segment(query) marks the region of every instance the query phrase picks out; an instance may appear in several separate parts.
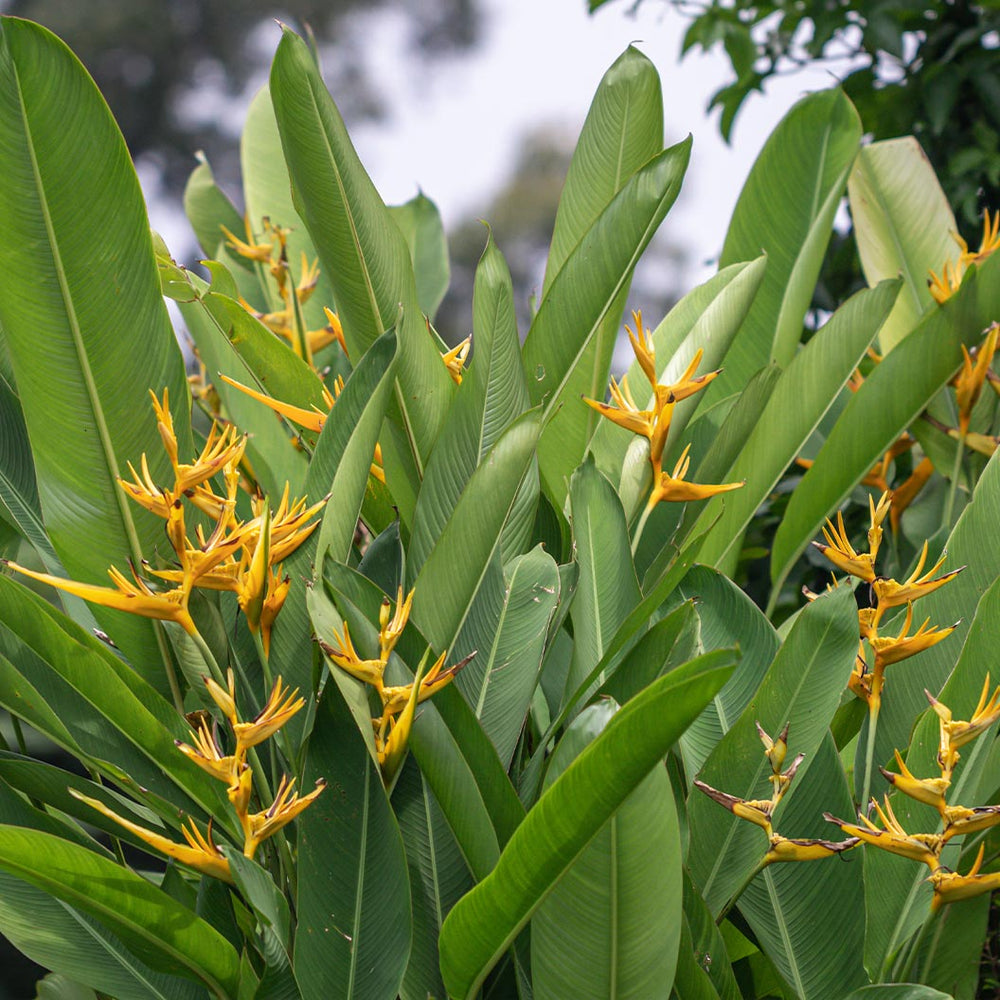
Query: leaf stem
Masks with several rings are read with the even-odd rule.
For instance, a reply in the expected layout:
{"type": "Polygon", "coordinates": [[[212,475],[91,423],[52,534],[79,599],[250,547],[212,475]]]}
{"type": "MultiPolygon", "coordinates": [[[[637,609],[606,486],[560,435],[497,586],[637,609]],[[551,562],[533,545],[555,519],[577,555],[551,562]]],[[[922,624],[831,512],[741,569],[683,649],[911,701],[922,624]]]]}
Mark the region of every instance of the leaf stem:
{"type": "Polygon", "coordinates": [[[638,521],[632,541],[631,550],[633,557],[635,556],[645,527],[649,517],[656,505],[647,503],[638,521]]]}
{"type": "Polygon", "coordinates": [[[951,476],[951,480],[942,522],[950,529],[957,489],[958,481],[960,475],[965,446],[965,434],[960,434],[951,476]]]}
{"type": "Polygon", "coordinates": [[[880,706],[880,700],[870,707],[868,735],[865,758],[865,767],[863,783],[863,791],[859,804],[862,809],[867,810],[870,793],[871,779],[874,761],[875,742],[880,706]]]}
{"type": "Polygon", "coordinates": [[[717,925],[720,925],[735,905],[740,897],[746,890],[757,875],[766,867],[768,863],[766,854],[763,855],[747,877],[733,894],[720,912],[715,921],[717,925]]]}

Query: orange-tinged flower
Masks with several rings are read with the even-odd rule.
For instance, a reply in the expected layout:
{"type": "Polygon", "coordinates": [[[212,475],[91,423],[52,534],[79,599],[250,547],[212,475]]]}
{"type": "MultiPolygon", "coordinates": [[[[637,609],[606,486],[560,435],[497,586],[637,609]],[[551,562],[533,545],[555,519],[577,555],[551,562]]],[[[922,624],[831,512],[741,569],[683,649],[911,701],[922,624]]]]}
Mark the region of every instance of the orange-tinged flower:
{"type": "Polygon", "coordinates": [[[442,353],[441,357],[450,376],[457,385],[461,385],[465,362],[471,346],[471,337],[467,337],[450,350],[442,353]]]}
{"type": "Polygon", "coordinates": [[[265,503],[262,519],[252,557],[241,576],[237,593],[239,607],[244,612],[250,630],[255,633],[259,627],[268,579],[271,533],[271,522],[269,506],[265,503]]]}
{"type": "Polygon", "coordinates": [[[269,656],[270,638],[272,628],[278,614],[282,607],[290,589],[291,578],[287,575],[282,578],[280,565],[275,569],[270,569],[266,596],[261,610],[260,621],[261,635],[265,656],[269,656]]]}
{"type": "Polygon", "coordinates": [[[982,844],[972,867],[967,875],[962,875],[942,869],[932,873],[928,880],[932,883],[934,894],[931,909],[936,910],[945,904],[991,892],[1000,887],[1000,871],[979,875],[984,856],[985,844],[982,844]]]}
{"type": "Polygon", "coordinates": [[[227,795],[232,806],[238,817],[245,836],[249,833],[248,812],[253,790],[253,772],[251,767],[242,761],[232,776],[231,783],[227,790],[227,795]]]}
{"type": "MultiPolygon", "coordinates": [[[[672,397],[673,401],[678,402],[687,398],[702,390],[721,373],[721,368],[695,377],[694,373],[703,358],[703,348],[698,348],[687,368],[678,381],[666,387],[666,397],[672,397]]],[[[661,393],[664,387],[660,387],[661,393]]]]}
{"type": "Polygon", "coordinates": [[[828,544],[824,545],[816,541],[811,542],[824,556],[842,571],[871,583],[875,579],[874,566],[874,556],[870,553],[857,553],[850,543],[843,520],[843,513],[838,511],[836,528],[831,520],[828,518],[822,530],[828,544]]]}
{"type": "MultiPolygon", "coordinates": [[[[442,670],[447,653],[442,653],[435,663],[419,681],[417,703],[423,702],[452,681],[460,669],[466,665],[477,654],[473,652],[458,663],[442,670]]],[[[412,690],[417,681],[407,685],[383,687],[380,692],[383,705],[383,716],[394,716],[404,709],[411,698],[412,690]]]]}
{"type": "Polygon", "coordinates": [[[908,834],[897,821],[887,796],[884,800],[884,809],[872,798],[872,803],[885,829],[878,828],[864,814],[860,816],[863,827],[839,819],[825,812],[824,818],[837,825],[846,833],[891,853],[924,863],[934,872],[938,867],[943,840],[940,834],[908,834]]]}
{"type": "Polygon", "coordinates": [[[652,439],[657,423],[657,409],[640,410],[634,400],[628,385],[627,377],[623,377],[619,385],[612,376],[610,381],[609,390],[613,403],[609,404],[582,396],[584,402],[609,420],[631,432],[652,439]]]}
{"type": "Polygon", "coordinates": [[[380,610],[380,630],[379,634],[380,656],[382,662],[386,663],[391,652],[394,648],[407,623],[415,591],[411,589],[404,599],[403,594],[403,589],[400,585],[398,589],[396,608],[390,619],[389,613],[390,603],[388,597],[383,600],[380,610]]]}
{"type": "Polygon", "coordinates": [[[929,543],[925,542],[916,567],[911,575],[902,583],[889,579],[875,578],[872,583],[872,589],[877,597],[880,610],[900,606],[931,593],[958,575],[965,567],[960,567],[932,580],[933,575],[943,564],[947,555],[943,553],[938,562],[926,573],[921,576],[927,557],[929,543]]]}
{"type": "Polygon", "coordinates": [[[365,659],[360,656],[354,646],[350,636],[348,623],[344,621],[342,634],[333,629],[333,636],[336,646],[330,645],[321,639],[317,640],[320,646],[333,662],[359,680],[374,685],[378,691],[382,691],[383,683],[382,679],[386,663],[381,659],[365,659]]]}
{"type": "Polygon", "coordinates": [[[956,391],[956,401],[959,413],[959,434],[963,437],[968,433],[972,410],[978,400],[991,367],[997,344],[997,340],[1000,324],[992,323],[983,343],[971,352],[962,344],[963,361],[962,368],[952,381],[956,391]]]}
{"type": "Polygon", "coordinates": [[[192,636],[197,632],[196,627],[188,611],[189,587],[182,586],[162,593],[155,592],[136,576],[133,583],[114,567],[109,568],[108,574],[115,586],[111,588],[73,581],[28,569],[12,561],[2,560],[4,565],[35,580],[79,597],[91,603],[128,612],[152,619],[177,622],[192,636]]]}
{"type": "Polygon", "coordinates": [[[961,250],[960,260],[963,264],[980,263],[989,257],[1000,245],[1000,211],[994,214],[992,220],[988,209],[984,211],[983,232],[979,250],[975,252],[969,251],[966,241],[957,234],[953,235],[961,250]]]}
{"type": "Polygon", "coordinates": [[[336,340],[345,354],[347,354],[347,349],[342,326],[338,314],[324,306],[324,311],[328,324],[325,329],[328,333],[330,339],[328,342],[336,340]]]}
{"type": "Polygon", "coordinates": [[[272,804],[267,810],[246,816],[245,839],[243,852],[246,856],[252,858],[261,842],[271,836],[294,819],[318,797],[326,787],[326,782],[322,779],[317,780],[314,790],[301,798],[293,789],[295,779],[283,776],[272,804]]]}
{"type": "Polygon", "coordinates": [[[690,445],[686,445],[671,474],[661,473],[659,479],[655,484],[648,503],[650,507],[661,501],[683,502],[706,499],[722,493],[738,489],[744,486],[745,482],[712,485],[691,483],[685,480],[690,463],[690,445]]]}
{"type": "Polygon", "coordinates": [[[208,773],[219,780],[231,783],[239,765],[236,757],[223,755],[211,731],[207,722],[203,719],[197,729],[191,731],[193,746],[175,739],[175,746],[196,764],[208,773]]]}
{"type": "Polygon", "coordinates": [[[223,689],[213,678],[206,676],[204,680],[208,693],[233,727],[238,721],[235,699],[235,679],[233,671],[230,667],[227,671],[227,688],[223,689]]]}
{"type": "Polygon", "coordinates": [[[929,270],[928,287],[933,298],[940,305],[949,299],[960,287],[964,270],[961,266],[950,261],[945,261],[940,277],[934,270],[929,270]]]}
{"type": "Polygon", "coordinates": [[[897,789],[915,800],[933,806],[944,816],[947,806],[945,798],[951,782],[947,777],[918,779],[910,772],[897,749],[894,755],[900,773],[894,773],[880,767],[879,769],[885,778],[897,789]]]}
{"type": "Polygon", "coordinates": [[[180,845],[119,815],[100,801],[69,788],[70,794],[117,823],[160,852],[191,868],[228,882],[233,883],[228,862],[213,842],[210,823],[206,835],[202,835],[191,818],[187,825],[181,827],[187,846],[180,845]]]}
{"type": "Polygon", "coordinates": [[[137,472],[131,462],[127,464],[132,477],[132,482],[119,477],[117,481],[127,495],[147,510],[162,518],[167,519],[171,508],[177,498],[171,491],[158,486],[154,483],[148,465],[145,453],[142,454],[140,462],[141,474],[137,472]]]}
{"type": "Polygon", "coordinates": [[[323,427],[330,410],[334,403],[334,399],[324,387],[323,392],[324,402],[329,404],[326,413],[315,407],[309,410],[274,399],[224,375],[219,375],[223,381],[308,430],[318,433],[323,427]]]}
{"type": "Polygon", "coordinates": [[[237,742],[236,755],[264,741],[279,729],[298,711],[305,705],[305,700],[298,696],[298,689],[289,691],[279,676],[275,682],[267,702],[252,722],[234,722],[232,726],[237,742]]]}
{"type": "Polygon", "coordinates": [[[304,250],[301,254],[301,264],[299,281],[296,287],[296,295],[301,304],[307,302],[317,287],[320,271],[317,258],[310,264],[304,250]]]}
{"type": "Polygon", "coordinates": [[[953,720],[951,710],[927,691],[924,692],[940,721],[941,746],[955,750],[969,743],[992,725],[1000,716],[1000,686],[989,696],[990,676],[987,672],[980,698],[970,720],[966,721],[953,720]]]}
{"type": "Polygon", "coordinates": [[[224,226],[219,227],[227,238],[227,246],[241,256],[259,262],[269,262],[271,258],[273,243],[258,243],[253,236],[248,217],[245,221],[247,240],[245,241],[236,236],[224,226]]]}

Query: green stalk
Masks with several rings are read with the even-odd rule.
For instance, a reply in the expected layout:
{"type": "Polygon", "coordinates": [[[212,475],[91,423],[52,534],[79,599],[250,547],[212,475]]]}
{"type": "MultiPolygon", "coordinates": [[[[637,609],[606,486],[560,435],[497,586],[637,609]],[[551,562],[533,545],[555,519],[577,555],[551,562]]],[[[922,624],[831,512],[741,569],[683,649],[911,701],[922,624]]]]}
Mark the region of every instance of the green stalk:
{"type": "Polygon", "coordinates": [[[736,904],[739,898],[749,886],[754,879],[768,864],[766,853],[756,865],[727,902],[718,916],[715,921],[717,925],[721,924],[728,914],[736,904]]]}
{"type": "Polygon", "coordinates": [[[880,707],[880,699],[877,704],[869,709],[869,726],[863,785],[863,793],[859,804],[862,809],[867,810],[870,795],[871,779],[874,761],[875,739],[877,731],[877,725],[880,707]]]}
{"type": "Polygon", "coordinates": [[[960,474],[965,445],[965,436],[963,433],[959,439],[951,475],[951,480],[942,522],[950,529],[959,476],[960,474]]]}
{"type": "Polygon", "coordinates": [[[640,540],[649,517],[656,504],[647,504],[637,524],[631,547],[631,551],[634,558],[637,551],[640,540]]]}
{"type": "Polygon", "coordinates": [[[911,939],[907,950],[905,959],[899,972],[894,978],[900,982],[910,981],[911,974],[915,972],[920,950],[924,940],[931,925],[934,921],[938,911],[932,910],[917,932],[911,939]]]}

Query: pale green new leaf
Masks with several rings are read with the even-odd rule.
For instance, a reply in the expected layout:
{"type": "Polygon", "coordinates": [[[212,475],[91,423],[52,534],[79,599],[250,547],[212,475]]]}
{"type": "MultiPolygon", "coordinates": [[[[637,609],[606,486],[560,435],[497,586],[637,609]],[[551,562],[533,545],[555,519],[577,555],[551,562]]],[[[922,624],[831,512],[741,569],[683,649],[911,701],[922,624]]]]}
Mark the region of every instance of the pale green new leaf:
{"type": "Polygon", "coordinates": [[[915,327],[924,313],[935,305],[928,287],[929,270],[941,275],[945,261],[956,262],[959,249],[952,235],[957,229],[953,213],[928,159],[916,139],[909,136],[870,144],[860,150],[847,185],[855,238],[866,281],[873,286],[885,278],[903,277],[903,287],[891,314],[879,334],[878,343],[883,353],[887,353],[915,327]]]}

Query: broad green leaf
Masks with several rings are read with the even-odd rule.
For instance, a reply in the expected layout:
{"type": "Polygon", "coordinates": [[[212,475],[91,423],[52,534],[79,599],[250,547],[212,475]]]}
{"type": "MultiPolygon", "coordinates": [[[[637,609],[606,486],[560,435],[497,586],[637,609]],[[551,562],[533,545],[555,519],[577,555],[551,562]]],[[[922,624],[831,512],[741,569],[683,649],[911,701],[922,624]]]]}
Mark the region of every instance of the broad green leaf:
{"type": "MultiPolygon", "coordinates": [[[[931,895],[924,867],[910,862],[903,864],[885,864],[879,856],[866,859],[867,905],[870,927],[866,942],[866,964],[873,975],[881,978],[899,949],[928,915],[931,895]]],[[[997,630],[1000,625],[1000,580],[994,580],[979,600],[961,646],[955,634],[944,641],[950,648],[951,660],[958,659],[945,684],[928,682],[941,701],[952,709],[955,719],[970,719],[982,691],[984,680],[990,671],[997,630]]],[[[926,697],[921,690],[919,708],[910,712],[910,725],[917,710],[924,710],[905,749],[910,726],[904,732],[901,725],[892,726],[893,744],[887,746],[881,737],[876,742],[876,764],[885,761],[889,770],[898,773],[898,766],[890,761],[894,749],[898,748],[911,772],[920,778],[940,775],[936,758],[939,745],[939,717],[927,707],[926,697]]],[[[990,752],[989,735],[985,733],[964,749],[948,794],[948,803],[971,807],[983,804],[975,795],[990,752]]],[[[898,794],[893,796],[893,808],[904,830],[935,832],[940,826],[936,812],[898,794]]],[[[915,693],[908,682],[905,692],[897,691],[910,667],[925,675],[925,662],[936,646],[891,672],[884,707],[901,695],[909,703],[915,693]]],[[[889,787],[879,779],[872,782],[877,798],[889,787]]],[[[928,595],[916,608],[920,614],[932,595],[928,595]]],[[[963,572],[950,586],[966,583],[963,572]]]]}
{"type": "Polygon", "coordinates": [[[533,691],[536,685],[549,626],[560,599],[560,580],[556,563],[539,545],[529,553],[518,557],[501,569],[497,555],[485,578],[451,654],[457,661],[475,651],[476,655],[460,672],[455,682],[493,743],[504,766],[509,767],[524,724],[533,691]]]}
{"type": "Polygon", "coordinates": [[[709,909],[693,884],[688,873],[683,870],[683,903],[685,928],[690,940],[690,954],[684,982],[687,989],[681,989],[685,942],[683,935],[678,954],[678,967],[674,986],[682,1000],[690,996],[696,1000],[703,996],[708,1000],[716,996],[724,1000],[740,1000],[741,994],[733,972],[731,962],[739,960],[740,954],[735,951],[730,952],[722,931],[732,924],[724,924],[722,930],[717,926],[709,909]],[[705,979],[713,990],[709,994],[704,987],[705,979]]]}
{"type": "Polygon", "coordinates": [[[498,544],[501,529],[509,516],[521,484],[528,473],[539,435],[541,416],[536,410],[528,412],[511,423],[470,478],[447,523],[413,583],[415,591],[411,617],[436,650],[448,648],[460,632],[498,544]]]}
{"type": "Polygon", "coordinates": [[[176,801],[178,792],[190,797],[186,805],[223,818],[230,810],[222,787],[177,751],[173,741],[190,737],[181,717],[163,698],[106,647],[28,589],[0,575],[0,654],[5,663],[0,670],[0,703],[72,752],[81,753],[110,774],[128,776],[139,786],[176,801]]]}
{"type": "Polygon", "coordinates": [[[883,353],[887,353],[915,327],[924,313],[935,306],[928,288],[928,273],[932,269],[940,275],[946,261],[956,262],[959,250],[951,234],[957,231],[954,216],[928,159],[915,138],[910,136],[869,144],[860,150],[847,184],[855,239],[866,280],[873,286],[883,279],[903,277],[903,287],[890,316],[879,333],[878,342],[883,353]]]}
{"type": "Polygon", "coordinates": [[[566,694],[574,693],[603,656],[610,641],[642,596],[632,561],[628,528],[621,503],[613,487],[599,471],[593,461],[589,459],[575,472],[570,484],[570,500],[576,559],[579,566],[579,579],[570,612],[573,625],[573,655],[566,683],[566,694]]]}
{"type": "Polygon", "coordinates": [[[473,883],[456,842],[449,829],[445,817],[415,759],[410,759],[404,765],[393,791],[392,804],[405,845],[412,897],[413,943],[407,968],[400,991],[401,1000],[425,1000],[429,996],[446,996],[438,962],[438,937],[443,920],[457,900],[469,890],[473,883]]]}
{"type": "Polygon", "coordinates": [[[663,102],[659,75],[654,65],[646,56],[630,45],[605,73],[594,96],[568,169],[557,212],[542,291],[543,298],[569,256],[595,220],[631,175],[647,161],[663,149],[663,102]]]}
{"type": "MultiPolygon", "coordinates": [[[[670,384],[679,380],[699,349],[704,352],[697,372],[703,374],[719,368],[759,289],[767,264],[767,257],[760,256],[748,262],[730,265],[683,297],[652,333],[660,384],[670,384]]],[[[622,465],[636,436],[607,420],[602,420],[594,433],[590,446],[599,467],[614,483],[624,480],[622,465]]],[[[667,452],[682,440],[690,419],[701,402],[701,393],[675,406],[666,448],[667,452]]],[[[652,400],[652,391],[637,361],[633,361],[626,375],[629,387],[640,406],[646,406],[652,400]]],[[[648,449],[641,449],[642,486],[648,489],[648,449]]],[[[629,512],[640,499],[626,494],[623,481],[622,498],[629,512]]],[[[604,399],[602,387],[595,398],[604,399]]]]}
{"type": "MultiPolygon", "coordinates": [[[[103,99],[77,59],[47,30],[24,20],[4,18],[0,23],[0,150],[4,165],[0,212],[5,237],[1,251],[0,318],[32,447],[41,508],[51,542],[71,578],[106,584],[106,567],[152,555],[162,543],[162,521],[129,503],[115,480],[145,453],[156,481],[169,481],[169,467],[149,404],[148,389],[169,390],[182,454],[190,448],[186,384],[183,361],[161,298],[148,222],[139,185],[123,140],[103,99]]],[[[159,629],[150,620],[97,608],[94,615],[136,667],[158,690],[167,691],[159,629]]]]}
{"type": "MultiPolygon", "coordinates": [[[[241,136],[240,160],[246,206],[246,216],[253,234],[266,243],[269,238],[261,235],[263,219],[268,218],[272,224],[287,229],[287,252],[290,285],[294,287],[301,278],[303,253],[308,264],[312,264],[317,254],[312,235],[302,220],[293,199],[292,187],[282,150],[282,143],[269,89],[264,85],[251,102],[241,136]]],[[[323,267],[315,291],[301,309],[307,329],[320,328],[326,324],[323,306],[334,308],[331,277],[323,267]]],[[[257,264],[256,268],[262,293],[272,312],[284,308],[267,267],[257,264]]],[[[231,230],[242,239],[246,238],[242,222],[240,228],[231,230]]]]}
{"type": "Polygon", "coordinates": [[[190,980],[154,971],[127,948],[120,939],[92,918],[25,881],[3,872],[0,876],[0,932],[23,954],[43,967],[60,972],[106,995],[127,1000],[199,1000],[208,996],[207,990],[190,980]]]}
{"type": "MultiPolygon", "coordinates": [[[[724,564],[735,546],[740,546],[745,526],[799,452],[863,356],[892,307],[900,284],[889,280],[874,289],[853,295],[788,363],[769,398],[758,422],[726,476],[726,482],[746,482],[743,488],[725,496],[723,511],[699,553],[699,560],[710,565],[724,564]]],[[[704,528],[716,512],[708,507],[697,523],[704,528]]]]}
{"type": "Polygon", "coordinates": [[[79,846],[41,832],[15,827],[1,827],[0,832],[0,867],[96,919],[120,939],[143,961],[159,971],[197,980],[222,997],[236,997],[239,963],[237,952],[212,926],[151,883],[118,864],[79,846]]]}
{"type": "MultiPolygon", "coordinates": [[[[531,969],[535,998],[633,998],[645,1000],[674,979],[681,922],[681,844],[670,780],[664,768],[655,768],[637,785],[614,815],[602,826],[536,910],[531,923],[531,969]]],[[[588,744],[602,733],[619,708],[613,701],[606,700],[585,709],[570,726],[555,750],[545,779],[549,788],[588,744]]]]}
{"type": "MultiPolygon", "coordinates": [[[[773,864],[762,871],[740,898],[738,906],[768,956],[799,998],[829,998],[831,982],[841,990],[867,982],[862,961],[865,937],[864,898],[860,850],[844,855],[809,862],[773,864]]],[[[834,839],[838,831],[823,820],[823,811],[851,813],[852,797],[832,738],[828,733],[819,745],[805,774],[800,770],[785,797],[776,830],[789,837],[834,839]]],[[[766,851],[767,841],[762,830],[757,832],[758,848],[766,851]]],[[[790,729],[790,753],[798,748],[790,729]]],[[[692,828],[692,837],[698,837],[698,829],[692,828]]]]}
{"type": "MultiPolygon", "coordinates": [[[[759,799],[769,787],[770,768],[755,727],[757,722],[773,737],[788,723],[790,753],[807,755],[795,781],[801,785],[808,781],[811,761],[826,735],[857,653],[857,616],[852,592],[842,587],[817,599],[801,613],[770,667],[755,696],[710,755],[698,777],[712,787],[744,799],[759,799]]],[[[691,836],[688,864],[693,879],[713,913],[718,914],[766,851],[758,826],[742,821],[695,788],[687,801],[691,836]]],[[[776,821],[780,821],[783,804],[777,812],[776,821]]]]}
{"type": "Polygon", "coordinates": [[[959,291],[942,306],[930,311],[913,332],[872,371],[858,392],[853,395],[791,499],[774,539],[771,562],[772,581],[777,590],[800,552],[819,531],[823,521],[950,379],[962,361],[961,346],[970,347],[980,341],[982,331],[1000,312],[1000,255],[994,255],[977,270],[969,270],[959,291]]]}
{"type": "Polygon", "coordinates": [[[271,669],[290,685],[304,691],[313,689],[312,646],[305,597],[308,581],[320,574],[327,554],[345,562],[350,555],[353,536],[369,476],[374,447],[383,420],[391,388],[398,347],[395,334],[390,332],[379,338],[359,361],[324,424],[306,474],[305,493],[312,503],[329,496],[319,530],[288,559],[284,567],[291,580],[291,588],[272,632],[271,669]]]}
{"type": "Polygon", "coordinates": [[[411,258],[416,284],[418,304],[422,312],[432,321],[442,300],[447,292],[450,280],[450,270],[447,241],[440,214],[435,203],[421,192],[411,200],[401,205],[388,207],[389,214],[404,236],[411,258]]]}
{"type": "Polygon", "coordinates": [[[335,996],[351,1000],[393,1000],[397,995],[408,958],[411,934],[410,894],[403,843],[379,773],[336,686],[328,685],[318,711],[311,739],[303,788],[311,788],[315,779],[324,778],[329,788],[298,818],[298,891],[294,962],[295,974],[305,1000],[335,996]]]}
{"type": "Polygon", "coordinates": [[[732,664],[706,666],[697,658],[653,684],[622,709],[602,733],[536,803],[509,841],[494,871],[453,908],[441,931],[441,969],[450,997],[470,998],[544,898],[601,827],[610,818],[728,678],[732,664]]]}
{"type": "Polygon", "coordinates": [[[849,993],[840,1000],[951,1000],[951,996],[927,986],[905,983],[903,984],[883,984],[864,986],[849,993]]]}
{"type": "Polygon", "coordinates": [[[780,642],[771,624],[746,594],[724,575],[702,566],[696,566],[689,571],[678,588],[678,594],[695,602],[701,626],[700,635],[703,651],[709,651],[737,646],[741,652],[740,664],[731,679],[683,735],[680,742],[688,783],[692,782],[715,747],[753,698],[778,650],[780,642]]]}
{"type": "Polygon", "coordinates": [[[402,320],[398,327],[400,362],[398,367],[395,421],[407,439],[416,476],[421,476],[452,398],[454,385],[441,361],[434,338],[429,335],[419,307],[416,285],[406,243],[360,162],[337,109],[321,79],[316,63],[305,42],[285,29],[272,65],[271,92],[285,156],[301,215],[313,239],[333,289],[350,357],[356,361],[379,335],[394,325],[401,304],[402,320]]]}
{"type": "Polygon", "coordinates": [[[751,375],[772,360],[784,367],[792,360],[801,336],[803,319],[810,304],[838,206],[861,138],[861,123],[853,106],[840,90],[834,89],[806,96],[790,110],[766,142],[749,175],[736,206],[720,259],[720,267],[754,258],[763,250],[769,259],[763,282],[745,321],[725,359],[724,371],[707,393],[714,400],[741,390],[751,375]]]}
{"type": "Polygon", "coordinates": [[[568,478],[582,459],[594,427],[593,411],[581,402],[580,395],[602,399],[607,385],[610,348],[600,357],[588,350],[631,277],[632,270],[676,198],[690,154],[690,138],[664,151],[633,174],[578,242],[551,285],[531,325],[521,354],[532,403],[544,403],[549,419],[539,444],[539,467],[546,491],[559,509],[566,495],[568,478]]]}
{"type": "Polygon", "coordinates": [[[470,477],[507,427],[530,406],[521,360],[511,279],[507,264],[490,236],[476,271],[473,305],[473,334],[475,349],[470,366],[464,376],[428,465],[417,501],[407,561],[412,576],[419,572],[452,514],[470,477]]]}

